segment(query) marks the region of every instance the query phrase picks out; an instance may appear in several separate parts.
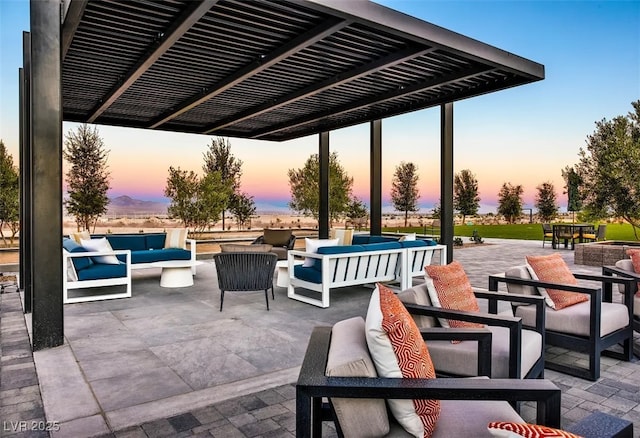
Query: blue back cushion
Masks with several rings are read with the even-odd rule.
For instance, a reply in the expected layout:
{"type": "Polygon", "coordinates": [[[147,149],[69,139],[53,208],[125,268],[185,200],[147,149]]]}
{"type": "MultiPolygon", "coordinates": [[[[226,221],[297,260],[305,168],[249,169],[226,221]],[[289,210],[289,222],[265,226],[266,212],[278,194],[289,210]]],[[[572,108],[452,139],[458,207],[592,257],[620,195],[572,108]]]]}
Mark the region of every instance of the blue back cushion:
{"type": "MultiPolygon", "coordinates": [[[[431,241],[419,240],[416,240],[412,241],[407,241],[399,242],[403,248],[422,247],[428,246],[432,246],[433,245],[428,242],[433,242],[431,241]]],[[[434,243],[433,243],[434,246],[436,244],[434,243]]]]}
{"type": "MultiPolygon", "coordinates": [[[[124,250],[128,249],[132,251],[143,250],[147,250],[145,235],[143,234],[136,235],[136,234],[119,235],[115,234],[107,234],[106,236],[113,250],[124,250]]],[[[162,246],[164,246],[164,241],[162,246]]]]}
{"type": "Polygon", "coordinates": [[[400,242],[396,241],[391,241],[393,242],[373,243],[362,246],[365,251],[376,251],[383,250],[398,249],[402,248],[400,242]]]}
{"type": "Polygon", "coordinates": [[[165,233],[161,233],[157,234],[149,234],[145,235],[146,241],[146,249],[160,249],[164,248],[165,243],[166,235],[165,233]]]}
{"type": "MultiPolygon", "coordinates": [[[[356,252],[364,251],[363,245],[341,245],[339,246],[332,246],[322,247],[318,248],[317,253],[320,254],[340,254],[356,252]]],[[[315,259],[312,267],[317,270],[321,272],[322,266],[321,259],[315,259]]]]}
{"type": "MultiPolygon", "coordinates": [[[[87,250],[72,239],[68,238],[63,238],[63,248],[69,252],[74,253],[89,252],[87,250]]],[[[87,268],[93,264],[93,262],[90,257],[76,257],[71,259],[77,274],[79,271],[87,268]]]]}
{"type": "Polygon", "coordinates": [[[375,236],[370,236],[369,241],[369,243],[376,243],[393,242],[397,242],[399,238],[393,237],[383,236],[373,235],[375,236]]]}
{"type": "Polygon", "coordinates": [[[367,234],[354,234],[352,238],[352,245],[357,245],[368,244],[370,236],[367,234]]]}

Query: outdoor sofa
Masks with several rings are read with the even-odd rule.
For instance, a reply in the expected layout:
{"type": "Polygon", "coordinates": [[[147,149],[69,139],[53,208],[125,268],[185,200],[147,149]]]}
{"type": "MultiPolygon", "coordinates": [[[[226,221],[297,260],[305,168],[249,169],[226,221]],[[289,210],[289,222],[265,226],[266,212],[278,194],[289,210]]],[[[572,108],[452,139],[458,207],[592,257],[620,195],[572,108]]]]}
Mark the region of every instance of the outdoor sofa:
{"type": "MultiPolygon", "coordinates": [[[[446,264],[446,246],[437,244],[431,240],[399,241],[395,239],[382,236],[371,236],[368,240],[387,240],[380,243],[372,243],[319,247],[316,252],[294,250],[288,251],[288,270],[289,276],[288,297],[300,301],[320,307],[327,308],[330,304],[330,289],[381,282],[399,282],[402,290],[411,287],[414,277],[422,277],[424,273],[424,266],[430,264],[435,251],[439,251],[441,264],[446,264]],[[320,299],[297,292],[296,288],[303,288],[320,294],[320,299]],[[300,266],[299,258],[304,258],[308,261],[300,266]]],[[[354,242],[358,242],[357,235],[353,235],[354,242]]]]}
{"type": "MultiPolygon", "coordinates": [[[[186,231],[176,230],[171,230],[169,240],[166,233],[111,234],[90,236],[92,240],[104,238],[108,241],[111,250],[101,251],[90,251],[72,238],[67,237],[63,238],[63,269],[66,274],[63,281],[63,303],[70,303],[110,299],[131,297],[131,270],[153,268],[156,262],[177,260],[196,261],[196,241],[191,239],[186,239],[186,231]],[[69,290],[80,289],[100,288],[108,286],[125,286],[126,290],[117,292],[107,290],[103,293],[69,297],[69,290]]],[[[192,269],[195,275],[195,265],[192,269]]]]}

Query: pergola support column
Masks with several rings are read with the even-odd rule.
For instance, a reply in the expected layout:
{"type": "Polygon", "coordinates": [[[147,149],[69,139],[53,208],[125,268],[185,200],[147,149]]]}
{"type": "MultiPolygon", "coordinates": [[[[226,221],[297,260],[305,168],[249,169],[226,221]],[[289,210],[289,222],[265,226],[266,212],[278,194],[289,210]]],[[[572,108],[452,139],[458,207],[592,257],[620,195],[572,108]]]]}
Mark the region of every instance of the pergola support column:
{"type": "Polygon", "coordinates": [[[319,219],[319,238],[326,239],[329,237],[329,226],[330,222],[329,217],[329,146],[329,132],[323,132],[319,134],[319,219]]]}
{"type": "Polygon", "coordinates": [[[453,260],[454,215],[453,196],[454,167],[453,164],[453,102],[441,105],[441,192],[440,196],[441,204],[441,239],[440,243],[447,246],[447,264],[453,260]]]}
{"type": "Polygon", "coordinates": [[[61,82],[61,27],[60,22],[61,2],[54,0],[32,0],[30,4],[31,12],[30,28],[31,32],[31,182],[30,190],[33,208],[30,222],[32,244],[29,264],[33,274],[33,313],[32,317],[33,351],[62,345],[64,341],[62,288],[63,272],[61,259],[62,251],[62,127],[61,82]]]}
{"type": "Polygon", "coordinates": [[[370,122],[370,235],[382,235],[382,120],[378,119],[370,122]]]}
{"type": "Polygon", "coordinates": [[[32,241],[30,236],[31,230],[30,222],[32,202],[31,195],[31,83],[31,41],[29,32],[23,32],[23,68],[19,69],[19,104],[20,108],[19,117],[19,157],[20,179],[20,222],[19,245],[19,288],[24,291],[24,313],[32,313],[32,273],[30,265],[32,241]]]}

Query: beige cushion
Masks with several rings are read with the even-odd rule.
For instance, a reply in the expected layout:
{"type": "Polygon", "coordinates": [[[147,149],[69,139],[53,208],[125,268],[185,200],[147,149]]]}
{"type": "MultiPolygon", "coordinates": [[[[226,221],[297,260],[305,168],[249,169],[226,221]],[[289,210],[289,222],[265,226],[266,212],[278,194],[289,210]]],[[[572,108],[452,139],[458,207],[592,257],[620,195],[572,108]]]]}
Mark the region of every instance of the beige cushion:
{"type": "MultiPolygon", "coordinates": [[[[357,377],[377,377],[375,367],[369,355],[365,335],[365,323],[363,317],[355,317],[336,323],[332,329],[331,345],[329,349],[326,376],[357,377]]],[[[383,436],[389,432],[389,425],[385,401],[381,399],[333,398],[331,401],[345,437],[366,437],[383,436]]]]}
{"type": "Polygon", "coordinates": [[[221,244],[220,246],[221,252],[225,253],[230,252],[270,252],[273,246],[266,244],[253,244],[249,245],[245,244],[221,244]]]}
{"type": "Polygon", "coordinates": [[[186,242],[188,230],[184,228],[180,229],[174,228],[176,229],[167,229],[166,234],[164,248],[175,248],[186,249],[186,242]]]}
{"type": "MultiPolygon", "coordinates": [[[[590,302],[586,301],[560,310],[554,310],[546,307],[545,324],[545,328],[554,331],[582,336],[589,336],[590,320],[590,302]]],[[[618,303],[602,303],[601,320],[601,336],[603,336],[628,325],[629,319],[626,306],[618,303]]],[[[535,326],[535,306],[519,306],[516,311],[516,316],[521,317],[524,326],[535,326]]]]}
{"type": "MultiPolygon", "coordinates": [[[[431,302],[428,295],[426,282],[405,290],[397,294],[398,298],[404,303],[409,304],[415,304],[427,306],[432,306],[431,302]]],[[[418,327],[422,328],[439,327],[439,325],[434,317],[419,315],[412,315],[418,327]]]]}
{"type": "MultiPolygon", "coordinates": [[[[533,286],[520,285],[507,283],[507,289],[509,293],[513,293],[517,294],[539,296],[537,288],[533,286]]],[[[519,265],[511,268],[505,272],[505,277],[512,277],[524,279],[532,279],[528,267],[525,265],[519,265]]]]}
{"type": "Polygon", "coordinates": [[[265,244],[269,244],[273,246],[287,246],[292,234],[292,231],[288,229],[265,229],[264,232],[263,241],[265,244]]]}
{"type": "Polygon", "coordinates": [[[90,234],[88,230],[84,230],[82,231],[76,232],[71,234],[70,236],[74,241],[75,239],[76,243],[81,244],[81,240],[90,240],[91,238],[90,234]]]}
{"type": "MultiPolygon", "coordinates": [[[[428,346],[435,368],[439,372],[463,376],[477,376],[477,342],[467,341],[456,344],[446,341],[433,341],[429,340],[428,346]]],[[[509,378],[509,331],[507,327],[489,326],[484,326],[492,332],[492,378],[509,378]]],[[[534,365],[542,353],[542,337],[538,332],[531,330],[523,330],[521,342],[521,376],[524,377],[534,365]]]]}

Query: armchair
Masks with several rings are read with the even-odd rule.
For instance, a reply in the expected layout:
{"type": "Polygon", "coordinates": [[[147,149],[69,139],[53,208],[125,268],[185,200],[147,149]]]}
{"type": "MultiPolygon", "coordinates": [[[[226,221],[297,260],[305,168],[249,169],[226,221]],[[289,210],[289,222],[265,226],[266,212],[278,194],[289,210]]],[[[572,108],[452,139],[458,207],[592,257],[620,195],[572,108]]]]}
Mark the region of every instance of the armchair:
{"type": "Polygon", "coordinates": [[[426,282],[399,293],[398,297],[412,315],[423,335],[430,336],[428,347],[438,375],[455,376],[468,376],[485,375],[494,378],[544,378],[544,306],[542,297],[489,292],[485,290],[474,289],[474,293],[481,305],[481,312],[471,312],[455,310],[447,310],[440,307],[433,307],[427,291],[426,282]],[[441,318],[486,324],[484,328],[492,334],[489,373],[480,370],[481,362],[474,342],[451,343],[451,340],[463,340],[462,334],[470,329],[444,328],[437,322],[441,318]],[[514,317],[511,308],[511,304],[529,304],[536,309],[536,321],[533,329],[523,327],[520,318],[514,317]],[[448,337],[441,336],[436,339],[430,332],[439,332],[446,333],[448,337]],[[479,369],[474,369],[476,363],[479,369]]]}
{"type": "Polygon", "coordinates": [[[255,239],[251,244],[266,244],[272,246],[271,251],[277,255],[278,260],[286,260],[288,251],[294,248],[296,237],[290,229],[265,229],[263,235],[255,239]]]}
{"type": "MultiPolygon", "coordinates": [[[[614,266],[603,266],[602,271],[604,276],[619,276],[631,278],[640,283],[640,274],[635,272],[632,261],[629,259],[624,259],[616,262],[614,266]]],[[[633,329],[638,332],[640,332],[640,292],[636,283],[632,288],[633,298],[633,329]]],[[[618,284],[619,292],[623,294],[625,293],[624,284],[618,284]]],[[[609,292],[611,285],[607,284],[605,287],[605,291],[609,292]]]]}
{"type": "Polygon", "coordinates": [[[549,240],[553,243],[554,238],[553,227],[548,223],[544,223],[542,224],[543,234],[543,248],[545,245],[545,241],[549,240]]]}
{"type": "Polygon", "coordinates": [[[270,252],[226,252],[224,253],[218,253],[213,255],[217,273],[219,287],[221,292],[220,303],[220,311],[222,311],[225,291],[255,291],[264,290],[267,309],[269,311],[268,292],[271,288],[272,296],[274,300],[274,293],[273,278],[277,260],[277,256],[270,252]]]}
{"type": "MultiPolygon", "coordinates": [[[[588,300],[558,310],[545,306],[545,344],[557,346],[570,350],[587,353],[589,364],[588,369],[555,362],[546,357],[546,368],[594,381],[600,377],[600,356],[604,355],[627,361],[632,359],[632,342],[633,336],[631,306],[612,302],[611,289],[605,287],[605,294],[601,288],[591,288],[578,285],[563,284],[534,280],[526,266],[516,266],[502,274],[489,276],[489,290],[498,291],[499,283],[504,283],[510,293],[539,295],[538,288],[549,288],[576,294],[587,294],[588,300]],[[610,350],[610,347],[622,344],[622,352],[610,350]]],[[[603,276],[574,273],[574,278],[606,284],[616,283],[625,285],[625,302],[630,303],[633,280],[628,278],[603,276]]],[[[528,327],[533,326],[534,310],[529,306],[518,306],[515,311],[515,315],[521,317],[524,326],[528,327]]]]}
{"type": "Polygon", "coordinates": [[[469,436],[480,437],[491,436],[486,426],[493,421],[524,421],[510,405],[519,401],[535,401],[537,406],[537,423],[552,427],[560,427],[560,408],[561,390],[548,380],[524,380],[515,385],[511,379],[407,378],[379,378],[372,368],[372,361],[365,338],[365,322],[359,317],[339,322],[332,327],[316,327],[312,332],[296,386],[296,437],[322,436],[322,421],[334,421],[339,436],[409,436],[387,413],[384,399],[441,399],[441,410],[433,437],[469,436]]]}

